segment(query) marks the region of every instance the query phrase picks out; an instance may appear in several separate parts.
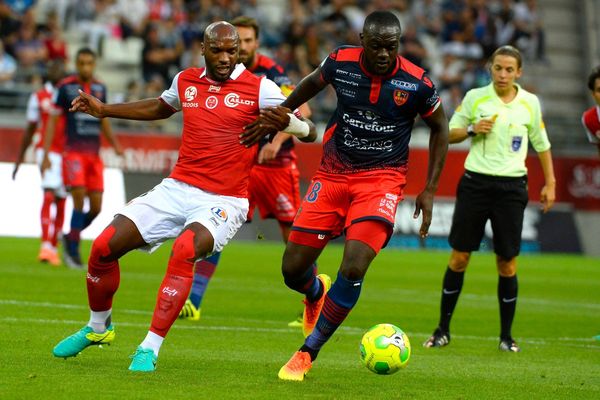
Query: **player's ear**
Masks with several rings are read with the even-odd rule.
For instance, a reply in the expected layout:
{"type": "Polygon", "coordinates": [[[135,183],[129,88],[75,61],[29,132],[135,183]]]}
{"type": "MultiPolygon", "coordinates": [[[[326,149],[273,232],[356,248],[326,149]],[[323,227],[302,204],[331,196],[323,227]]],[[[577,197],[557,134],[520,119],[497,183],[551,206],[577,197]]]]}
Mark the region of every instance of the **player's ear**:
{"type": "Polygon", "coordinates": [[[201,55],[204,56],[205,54],[205,46],[203,41],[201,44],[201,55]]]}

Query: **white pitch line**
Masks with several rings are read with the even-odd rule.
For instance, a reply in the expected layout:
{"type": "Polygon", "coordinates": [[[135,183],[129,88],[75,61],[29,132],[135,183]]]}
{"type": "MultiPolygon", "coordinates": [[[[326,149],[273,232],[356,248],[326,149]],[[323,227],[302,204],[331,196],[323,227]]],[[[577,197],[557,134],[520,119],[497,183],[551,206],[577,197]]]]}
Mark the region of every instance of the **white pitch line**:
{"type": "MultiPolygon", "coordinates": [[[[174,324],[172,329],[218,331],[270,332],[275,333],[298,333],[298,328],[267,328],[219,325],[215,326],[197,324],[193,326],[180,324],[174,324]]],[[[535,338],[520,339],[520,342],[537,345],[555,345],[558,341],[563,346],[600,350],[600,345],[595,344],[592,338],[577,337],[535,338]]],[[[0,299],[0,304],[20,306],[28,306],[88,310],[87,306],[45,302],[35,302],[4,299],[0,299]]],[[[11,322],[24,322],[44,324],[65,324],[82,325],[85,321],[7,317],[1,317],[0,321],[11,322]]],[[[453,335],[455,339],[498,341],[498,337],[492,336],[460,335],[453,335]]],[[[366,330],[358,327],[341,326],[337,332],[344,335],[356,335],[361,334],[366,330]]],[[[279,325],[284,322],[276,320],[263,320],[229,317],[230,321],[265,323],[279,325]]],[[[115,325],[133,327],[148,328],[148,323],[115,322],[115,325]]],[[[118,312],[151,316],[150,312],[139,310],[118,309],[118,312]]],[[[407,331],[410,337],[428,337],[429,333],[407,331]]],[[[203,317],[203,319],[216,320],[221,318],[209,317],[203,317]]]]}

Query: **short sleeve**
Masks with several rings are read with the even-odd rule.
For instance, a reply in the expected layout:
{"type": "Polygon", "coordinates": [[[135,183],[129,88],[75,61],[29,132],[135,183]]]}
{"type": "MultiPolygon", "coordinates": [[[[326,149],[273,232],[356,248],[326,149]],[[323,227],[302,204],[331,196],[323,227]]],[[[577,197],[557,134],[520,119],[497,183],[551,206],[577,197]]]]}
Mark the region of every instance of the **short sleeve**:
{"type": "Polygon", "coordinates": [[[545,127],[542,116],[541,107],[539,101],[537,97],[533,97],[531,104],[533,111],[532,120],[530,129],[529,134],[529,138],[532,145],[536,152],[540,152],[547,151],[551,146],[545,127]]]}
{"type": "Polygon", "coordinates": [[[260,83],[259,96],[259,108],[272,107],[280,105],[285,99],[285,97],[277,84],[271,80],[267,78],[262,78],[260,83]]]}
{"type": "Polygon", "coordinates": [[[178,88],[178,82],[181,72],[179,72],[173,79],[171,86],[160,95],[159,99],[165,103],[175,111],[181,111],[181,106],[178,88]]]}
{"type": "Polygon", "coordinates": [[[53,96],[52,101],[55,106],[56,109],[61,113],[66,110],[70,107],[70,104],[66,104],[68,103],[66,94],[65,85],[61,85],[54,93],[53,96]]]}
{"type": "Polygon", "coordinates": [[[27,121],[32,123],[36,123],[39,121],[40,117],[39,102],[38,97],[36,93],[32,93],[28,100],[26,114],[27,121]]]}
{"type": "Polygon", "coordinates": [[[338,49],[336,49],[325,58],[320,64],[321,74],[322,79],[326,82],[331,82],[332,77],[335,72],[336,66],[336,60],[338,49]]]}
{"type": "Polygon", "coordinates": [[[473,119],[472,112],[473,105],[474,101],[474,92],[471,90],[466,94],[461,103],[456,109],[450,120],[449,125],[449,129],[462,128],[467,128],[471,123],[473,119]]]}
{"type": "Polygon", "coordinates": [[[421,100],[418,106],[418,112],[422,118],[426,118],[432,114],[441,105],[441,100],[439,95],[434,84],[427,75],[423,75],[421,82],[419,86],[419,97],[421,100]]]}
{"type": "Polygon", "coordinates": [[[600,119],[598,113],[600,110],[596,107],[592,107],[584,112],[581,119],[584,128],[589,142],[595,144],[600,144],[600,119]]]}

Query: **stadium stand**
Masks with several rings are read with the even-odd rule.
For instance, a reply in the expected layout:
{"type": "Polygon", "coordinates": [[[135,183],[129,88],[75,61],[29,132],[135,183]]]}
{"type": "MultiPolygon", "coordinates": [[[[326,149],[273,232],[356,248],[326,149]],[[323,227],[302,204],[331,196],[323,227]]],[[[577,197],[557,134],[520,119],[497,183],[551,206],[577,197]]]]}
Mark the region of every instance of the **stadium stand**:
{"type": "MultiPolygon", "coordinates": [[[[577,127],[579,111],[589,103],[583,82],[590,65],[598,60],[598,49],[593,33],[598,31],[597,2],[587,0],[574,4],[558,0],[278,0],[38,0],[22,1],[0,0],[0,38],[7,54],[0,55],[0,68],[10,68],[12,58],[18,65],[14,75],[0,75],[0,113],[11,113],[2,121],[10,125],[15,113],[23,116],[27,95],[41,83],[45,62],[51,59],[64,59],[69,67],[72,62],[69,58],[79,48],[86,44],[99,52],[98,77],[108,85],[111,101],[159,94],[180,68],[203,63],[199,50],[200,33],[210,22],[245,14],[258,19],[261,26],[261,51],[272,56],[286,67],[292,80],[298,81],[312,70],[332,49],[341,44],[358,44],[358,34],[365,15],[375,9],[389,9],[397,15],[403,26],[403,55],[427,69],[438,85],[450,113],[464,93],[488,80],[485,61],[493,49],[502,44],[514,44],[528,57],[522,83],[542,98],[546,121],[556,149],[576,152],[590,150],[581,135],[569,135],[577,127]]],[[[313,100],[316,121],[325,122],[335,105],[334,94],[326,91],[313,100]]],[[[150,126],[166,132],[178,132],[178,122],[150,126]]],[[[140,124],[122,124],[138,130],[140,124]]]]}

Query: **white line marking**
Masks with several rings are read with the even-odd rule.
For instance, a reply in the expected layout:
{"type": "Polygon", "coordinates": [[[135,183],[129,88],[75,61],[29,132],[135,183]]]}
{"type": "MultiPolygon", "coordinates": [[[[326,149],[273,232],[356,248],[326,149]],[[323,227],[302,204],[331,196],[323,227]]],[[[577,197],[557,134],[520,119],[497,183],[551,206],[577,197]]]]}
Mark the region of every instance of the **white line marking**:
{"type": "MultiPolygon", "coordinates": [[[[208,325],[196,324],[192,325],[175,323],[171,329],[207,331],[233,331],[256,332],[287,333],[298,334],[298,328],[272,328],[250,327],[227,325],[208,325]]],[[[530,337],[525,339],[520,339],[518,343],[555,346],[559,341],[562,346],[600,350],[600,345],[590,337],[575,337],[539,338],[530,337]]],[[[84,310],[88,310],[87,306],[67,304],[0,299],[0,304],[19,306],[29,306],[84,310]]],[[[0,321],[7,322],[21,322],[43,324],[68,324],[79,326],[85,325],[85,320],[71,320],[6,317],[0,317],[0,321]]],[[[227,321],[252,322],[263,324],[285,325],[285,321],[237,318],[228,317],[227,321]]],[[[366,328],[342,326],[336,331],[340,334],[357,336],[365,332],[366,328]]],[[[457,335],[453,334],[452,338],[458,339],[491,341],[497,342],[498,338],[493,336],[457,335]]],[[[114,325],[148,329],[148,323],[118,322],[114,325]]],[[[137,314],[149,316],[153,313],[147,311],[127,309],[117,309],[117,313],[137,314]]],[[[407,331],[408,337],[429,337],[429,333],[407,331]]],[[[222,318],[203,316],[203,320],[218,320],[222,318]]],[[[413,342],[413,346],[419,346],[418,342],[413,342]]]]}

